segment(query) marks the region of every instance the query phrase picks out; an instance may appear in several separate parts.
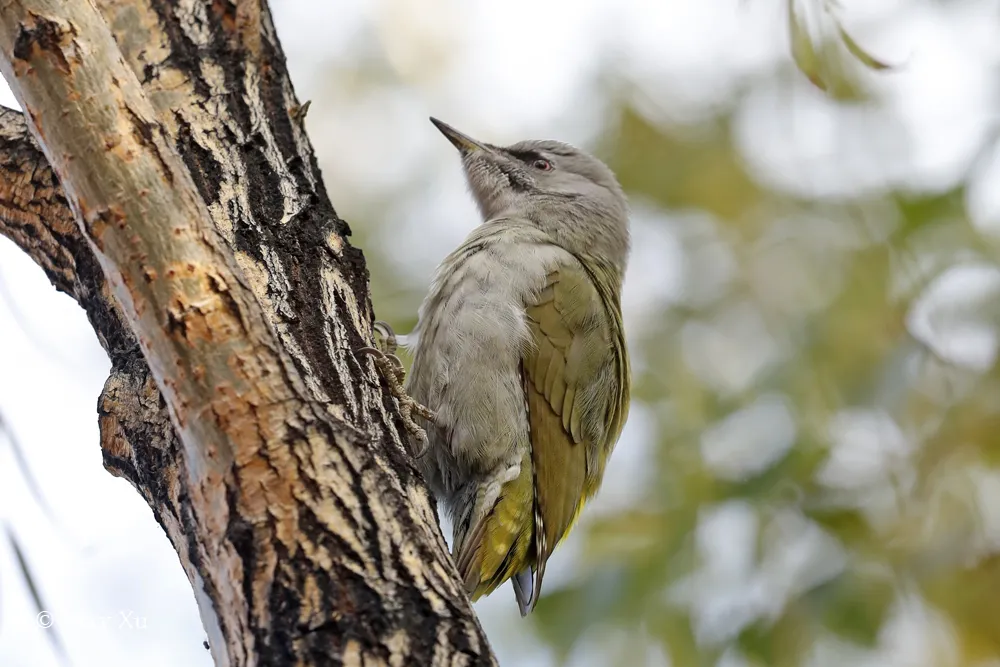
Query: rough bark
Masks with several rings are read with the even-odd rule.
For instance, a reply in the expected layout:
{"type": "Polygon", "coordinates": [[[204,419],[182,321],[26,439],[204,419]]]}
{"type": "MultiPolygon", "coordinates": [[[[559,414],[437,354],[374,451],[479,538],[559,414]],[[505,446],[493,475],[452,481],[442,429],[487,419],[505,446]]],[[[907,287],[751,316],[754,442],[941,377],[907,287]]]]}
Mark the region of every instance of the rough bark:
{"type": "Polygon", "coordinates": [[[194,587],[216,662],[221,665],[348,664],[493,664],[490,650],[447,556],[427,492],[405,453],[398,412],[366,359],[353,352],[370,342],[372,319],[364,260],[326,196],[266,5],[256,2],[187,2],[99,0],[100,17],[87,0],[0,0],[0,61],[52,163],[67,187],[65,193],[19,113],[0,111],[0,230],[32,256],[56,286],[83,305],[114,365],[99,404],[104,464],[142,492],[175,547],[194,587]]]}

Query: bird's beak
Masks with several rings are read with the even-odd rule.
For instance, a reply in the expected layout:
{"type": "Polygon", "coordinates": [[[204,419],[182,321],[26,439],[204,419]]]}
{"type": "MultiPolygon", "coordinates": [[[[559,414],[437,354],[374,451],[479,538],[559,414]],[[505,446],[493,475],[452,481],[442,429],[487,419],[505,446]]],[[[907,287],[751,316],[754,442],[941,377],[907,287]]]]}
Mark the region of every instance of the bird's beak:
{"type": "Polygon", "coordinates": [[[461,153],[465,154],[477,151],[488,151],[488,147],[457,130],[451,126],[431,116],[430,120],[461,153]]]}

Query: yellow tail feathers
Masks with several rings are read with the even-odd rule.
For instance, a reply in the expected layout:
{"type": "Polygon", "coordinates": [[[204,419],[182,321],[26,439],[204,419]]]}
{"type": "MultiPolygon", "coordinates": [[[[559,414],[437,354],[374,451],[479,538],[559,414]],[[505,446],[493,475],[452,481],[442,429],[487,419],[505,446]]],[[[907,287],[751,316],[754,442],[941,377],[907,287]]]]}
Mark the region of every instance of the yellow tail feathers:
{"type": "Polygon", "coordinates": [[[533,564],[534,510],[534,496],[532,462],[529,454],[524,457],[518,477],[504,484],[494,506],[470,530],[455,557],[455,561],[468,592],[473,600],[489,594],[514,575],[533,564]]]}

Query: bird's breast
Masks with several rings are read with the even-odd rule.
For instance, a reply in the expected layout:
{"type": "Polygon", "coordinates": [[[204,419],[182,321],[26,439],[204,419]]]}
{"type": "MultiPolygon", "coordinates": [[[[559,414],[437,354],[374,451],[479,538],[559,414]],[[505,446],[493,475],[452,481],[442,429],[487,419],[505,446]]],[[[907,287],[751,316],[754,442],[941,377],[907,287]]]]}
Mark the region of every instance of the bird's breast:
{"type": "Polygon", "coordinates": [[[565,251],[552,245],[532,243],[492,243],[464,255],[456,252],[443,264],[422,307],[413,348],[414,361],[406,386],[411,396],[437,413],[424,470],[429,482],[447,495],[469,478],[489,476],[519,460],[529,444],[527,418],[520,359],[530,337],[524,304],[542,289],[548,271],[560,261],[565,261],[565,251]]]}

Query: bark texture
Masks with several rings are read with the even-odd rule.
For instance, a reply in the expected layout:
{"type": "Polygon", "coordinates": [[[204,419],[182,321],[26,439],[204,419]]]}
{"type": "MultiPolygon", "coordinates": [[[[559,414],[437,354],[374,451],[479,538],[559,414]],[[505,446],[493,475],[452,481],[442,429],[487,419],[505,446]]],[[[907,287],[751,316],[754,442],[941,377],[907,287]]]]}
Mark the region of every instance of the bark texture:
{"type": "Polygon", "coordinates": [[[372,316],[364,261],[326,195],[269,14],[263,2],[125,0],[56,0],[0,0],[0,63],[30,118],[0,109],[0,230],[33,257],[56,286],[82,304],[114,366],[99,402],[102,448],[107,469],[129,480],[143,495],[174,545],[194,588],[217,665],[415,664],[437,665],[494,664],[489,647],[445,550],[429,495],[404,450],[399,414],[368,359],[353,352],[370,343],[372,316]]]}

